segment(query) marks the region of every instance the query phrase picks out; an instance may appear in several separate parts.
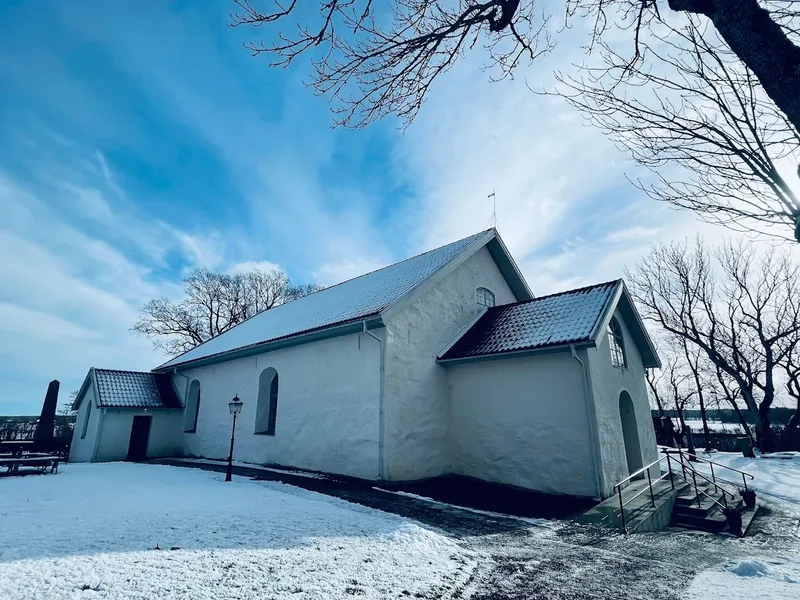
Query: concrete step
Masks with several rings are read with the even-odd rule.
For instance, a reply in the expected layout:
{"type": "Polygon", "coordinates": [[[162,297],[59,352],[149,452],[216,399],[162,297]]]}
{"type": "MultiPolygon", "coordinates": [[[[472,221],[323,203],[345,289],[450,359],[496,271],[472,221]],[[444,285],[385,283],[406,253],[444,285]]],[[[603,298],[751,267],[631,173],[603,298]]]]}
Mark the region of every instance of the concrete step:
{"type": "Polygon", "coordinates": [[[718,508],[715,502],[710,498],[700,495],[699,506],[696,498],[690,504],[678,503],[676,502],[674,509],[674,516],[704,517],[707,516],[718,508]]]}
{"type": "Polygon", "coordinates": [[[724,515],[715,506],[715,510],[704,516],[697,516],[689,514],[673,514],[673,525],[698,530],[706,531],[714,533],[719,533],[723,531],[727,528],[727,521],[724,515]]]}
{"type": "MultiPolygon", "coordinates": [[[[646,481],[636,481],[623,490],[623,501],[625,505],[625,528],[628,533],[657,529],[669,524],[671,519],[675,496],[685,490],[679,485],[673,491],[670,481],[661,480],[653,484],[654,497],[651,499],[648,486],[646,481]]],[[[597,525],[618,529],[622,528],[618,496],[614,495],[582,514],[575,520],[579,523],[597,525]]]]}
{"type": "Polygon", "coordinates": [[[697,489],[704,493],[696,493],[694,487],[688,483],[682,492],[678,496],[676,499],[676,505],[681,506],[697,505],[697,496],[699,495],[702,503],[702,498],[708,498],[703,494],[714,495],[715,493],[713,486],[703,485],[697,485],[697,489]]]}

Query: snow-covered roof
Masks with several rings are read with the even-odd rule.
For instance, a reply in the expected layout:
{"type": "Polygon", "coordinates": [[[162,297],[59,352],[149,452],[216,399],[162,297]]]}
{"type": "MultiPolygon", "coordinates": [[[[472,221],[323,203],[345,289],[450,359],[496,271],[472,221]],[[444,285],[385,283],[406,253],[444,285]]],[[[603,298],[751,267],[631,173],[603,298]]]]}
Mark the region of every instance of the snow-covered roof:
{"type": "MultiPolygon", "coordinates": [[[[157,371],[166,370],[182,365],[339,325],[360,321],[378,315],[402,298],[467,249],[477,247],[497,238],[496,232],[492,229],[465,238],[438,248],[344,282],[288,303],[260,313],[216,337],[157,367],[157,371]]],[[[502,253],[494,248],[493,255],[502,253]]]]}
{"type": "Polygon", "coordinates": [[[523,302],[489,308],[439,359],[450,360],[529,350],[536,350],[576,343],[590,342],[621,279],[609,282],[542,297],[523,302]]]}
{"type": "Polygon", "coordinates": [[[132,408],[179,408],[180,404],[168,375],[156,373],[124,371],[103,369],[94,369],[94,375],[98,404],[101,407],[132,408]]]}

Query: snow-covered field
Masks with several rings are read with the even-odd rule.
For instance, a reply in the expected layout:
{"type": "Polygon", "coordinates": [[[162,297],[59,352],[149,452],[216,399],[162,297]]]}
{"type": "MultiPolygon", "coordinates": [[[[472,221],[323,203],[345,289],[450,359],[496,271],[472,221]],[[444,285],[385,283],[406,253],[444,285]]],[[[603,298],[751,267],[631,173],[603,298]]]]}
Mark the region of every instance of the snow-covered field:
{"type": "Polygon", "coordinates": [[[499,515],[457,509],[408,494],[384,494],[401,502],[419,502],[435,527],[288,485],[237,478],[225,484],[221,473],[165,466],[124,464],[66,465],[60,474],[0,479],[0,600],[121,598],[142,600],[156,598],[220,599],[275,598],[539,598],[558,599],[569,597],[708,600],[712,598],[800,598],[800,455],[790,460],[746,459],[734,453],[712,453],[708,458],[755,474],[752,484],[771,513],[756,520],[752,534],[742,540],[692,532],[654,532],[629,536],[586,530],[564,521],[498,520],[499,515]],[[439,527],[454,519],[477,526],[473,536],[439,527]],[[483,527],[485,519],[500,528],[483,527]]]}
{"type": "MultiPolygon", "coordinates": [[[[741,424],[709,420],[708,425],[710,432],[716,432],[739,433],[743,431],[741,424]]],[[[691,428],[694,433],[702,433],[703,429],[703,425],[702,420],[687,419],[686,422],[687,426],[691,428]]]]}
{"type": "Polygon", "coordinates": [[[460,588],[474,567],[474,556],[446,537],[403,518],[278,483],[252,481],[240,478],[224,484],[222,474],[164,466],[116,463],[91,465],[65,465],[59,474],[0,479],[0,596],[3,600],[119,598],[132,599],[173,598],[209,599],[284,598],[351,598],[440,597],[460,588]]]}
{"type": "MultiPolygon", "coordinates": [[[[757,556],[731,561],[700,573],[691,584],[686,597],[692,600],[706,600],[717,597],[723,597],[729,600],[761,598],[768,599],[791,599],[800,598],[800,557],[793,554],[783,557],[769,557],[757,556]]],[[[800,453],[783,453],[789,460],[760,458],[752,459],[745,458],[739,453],[704,453],[699,455],[718,463],[752,474],[755,479],[748,482],[748,486],[756,490],[764,502],[788,505],[800,509],[800,453]]],[[[741,486],[741,479],[738,474],[716,467],[715,472],[716,476],[741,486]]],[[[703,469],[710,473],[707,464],[703,469]]]]}

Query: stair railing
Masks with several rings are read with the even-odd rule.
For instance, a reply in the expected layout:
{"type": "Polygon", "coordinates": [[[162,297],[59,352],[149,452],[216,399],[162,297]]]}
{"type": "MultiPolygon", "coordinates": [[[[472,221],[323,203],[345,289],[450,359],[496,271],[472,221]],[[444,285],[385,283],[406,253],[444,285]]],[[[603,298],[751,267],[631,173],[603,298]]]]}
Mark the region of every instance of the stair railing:
{"type": "MultiPolygon", "coordinates": [[[[716,466],[739,474],[742,478],[744,490],[748,491],[747,478],[754,479],[754,475],[737,469],[696,455],[692,453],[684,452],[680,449],[663,449],[664,454],[675,453],[684,454],[688,455],[690,461],[709,463],[712,479],[716,484],[716,476],[714,470],[714,466],[716,466]]],[[[730,481],[723,479],[721,480],[730,483],[730,481]]]]}
{"type": "Polygon", "coordinates": [[[670,478],[672,488],[675,488],[673,473],[669,462],[676,459],[671,458],[669,454],[667,454],[632,473],[614,485],[613,492],[618,495],[620,510],[621,525],[624,533],[627,533],[627,529],[625,511],[625,506],[643,494],[649,491],[652,505],[655,508],[655,503],[653,487],[654,484],[668,477],[670,478]],[[627,483],[643,475],[645,473],[649,485],[623,502],[622,491],[627,483]],[[667,472],[662,474],[654,481],[649,470],[657,465],[661,473],[661,463],[666,460],[667,464],[667,472]]]}
{"type": "Polygon", "coordinates": [[[693,488],[698,507],[702,507],[701,496],[705,497],[722,509],[728,509],[728,496],[734,499],[736,494],[719,483],[713,471],[713,464],[741,474],[745,485],[745,490],[747,489],[745,476],[754,479],[751,474],[684,452],[680,449],[662,449],[664,456],[637,470],[615,484],[612,492],[618,495],[619,502],[622,531],[627,534],[627,522],[625,512],[625,506],[643,494],[649,492],[652,506],[655,507],[655,493],[653,488],[654,484],[669,477],[672,489],[676,489],[674,477],[677,476],[693,488]],[[622,491],[632,480],[640,477],[645,473],[649,485],[626,500],[623,500],[622,491]],[[709,463],[712,470],[711,478],[700,472],[688,463],[685,456],[709,463]],[[697,485],[698,478],[714,486],[715,490],[722,495],[722,503],[697,485]],[[661,473],[661,463],[666,461],[666,471],[662,475],[653,481],[650,471],[656,465],[661,473]],[[678,462],[680,466],[680,472],[673,472],[673,462],[678,462]],[[677,460],[672,454],[678,454],[677,460]]]}
{"type": "Polygon", "coordinates": [[[717,481],[716,477],[709,478],[704,474],[693,467],[684,460],[684,453],[679,450],[677,452],[673,450],[664,450],[665,454],[678,454],[683,473],[683,479],[688,482],[686,475],[687,471],[691,473],[692,480],[691,485],[695,488],[696,498],[699,508],[701,504],[699,495],[697,492],[701,491],[697,484],[697,478],[700,477],[700,479],[714,486],[715,490],[722,495],[722,500],[725,508],[728,508],[727,495],[732,499],[736,498],[736,493],[726,488],[717,481]]]}

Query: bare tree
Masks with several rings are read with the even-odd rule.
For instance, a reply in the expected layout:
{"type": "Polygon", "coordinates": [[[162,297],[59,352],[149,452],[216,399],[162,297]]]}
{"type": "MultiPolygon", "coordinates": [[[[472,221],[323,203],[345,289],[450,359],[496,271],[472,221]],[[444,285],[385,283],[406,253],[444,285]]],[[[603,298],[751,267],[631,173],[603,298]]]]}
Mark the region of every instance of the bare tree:
{"type": "MultiPolygon", "coordinates": [[[[531,61],[552,47],[548,22],[550,14],[533,0],[395,0],[386,5],[367,0],[319,0],[312,8],[304,2],[302,11],[297,0],[236,0],[239,9],[231,18],[232,26],[270,27],[269,40],[247,45],[253,54],[268,54],[272,65],[286,66],[303,54],[311,55],[313,62],[311,86],[319,93],[333,97],[338,123],[358,127],[389,114],[396,114],[408,121],[415,117],[435,78],[448,70],[464,52],[477,46],[485,48],[500,77],[510,75],[521,61],[531,61]]],[[[712,23],[732,52],[751,70],[777,106],[800,130],[800,49],[795,43],[797,10],[786,0],[564,0],[562,14],[567,24],[579,17],[592,21],[589,48],[602,41],[609,30],[631,32],[630,56],[624,62],[631,70],[646,60],[641,45],[648,31],[661,25],[664,10],[695,16],[712,23]]]]}
{"type": "Polygon", "coordinates": [[[277,269],[259,270],[234,275],[215,273],[205,269],[197,269],[184,278],[184,298],[177,302],[164,298],[152,299],[142,309],[140,318],[131,330],[148,337],[156,348],[172,356],[185,352],[205,341],[217,336],[245,320],[263,311],[322,289],[316,285],[293,285],[285,273],[277,269]]]}
{"type": "Polygon", "coordinates": [[[772,441],[769,412],[776,396],[775,370],[785,358],[789,341],[800,335],[800,275],[786,253],[768,253],[759,256],[750,248],[728,244],[718,251],[715,263],[699,238],[693,250],[689,250],[686,244],[655,245],[648,256],[638,264],[635,270],[627,273],[634,297],[642,308],[644,317],[659,324],[664,330],[701,349],[711,363],[734,381],[747,408],[756,416],[756,429],[762,450],[770,449],[772,441]]]}
{"type": "Polygon", "coordinates": [[[696,385],[682,348],[682,339],[674,336],[668,336],[659,343],[659,353],[662,359],[662,366],[659,370],[649,369],[647,378],[651,394],[661,412],[661,416],[665,416],[665,406],[670,410],[674,410],[680,424],[680,434],[685,437],[690,454],[694,454],[695,450],[690,427],[686,423],[685,412],[692,404],[698,392],[696,385]]]}
{"type": "Polygon", "coordinates": [[[706,388],[717,406],[726,405],[732,408],[744,432],[753,444],[753,442],[750,425],[738,402],[741,396],[736,382],[729,376],[720,369],[718,365],[710,364],[710,371],[709,378],[713,383],[706,388]]]}
{"type": "Polygon", "coordinates": [[[701,349],[696,346],[690,344],[686,338],[684,337],[678,339],[686,366],[692,378],[700,412],[705,444],[705,448],[709,449],[712,447],[708,422],[706,402],[706,397],[704,393],[706,386],[703,380],[704,371],[702,362],[705,357],[701,349]]]}
{"type": "Polygon", "coordinates": [[[782,363],[787,380],[786,387],[788,394],[796,401],[796,408],[791,418],[787,424],[787,428],[790,437],[798,435],[800,431],[800,340],[792,340],[787,344],[782,363]]]}
{"type": "Polygon", "coordinates": [[[662,387],[662,381],[664,373],[663,369],[649,368],[645,370],[645,377],[650,393],[650,397],[655,403],[660,417],[664,417],[666,401],[663,396],[661,391],[662,387]]]}
{"type": "Polygon", "coordinates": [[[754,75],[725,44],[717,31],[693,17],[678,26],[663,25],[651,31],[641,46],[647,58],[647,68],[631,69],[623,56],[606,44],[600,45],[600,62],[580,68],[576,75],[556,75],[561,84],[558,92],[640,164],[654,172],[655,183],[638,180],[634,183],[655,199],[697,212],[702,218],[740,230],[752,230],[758,221],[761,231],[779,225],[777,235],[792,234],[800,216],[800,202],[778,167],[781,160],[800,161],[800,136],[797,128],[766,94],[754,75]]]}

